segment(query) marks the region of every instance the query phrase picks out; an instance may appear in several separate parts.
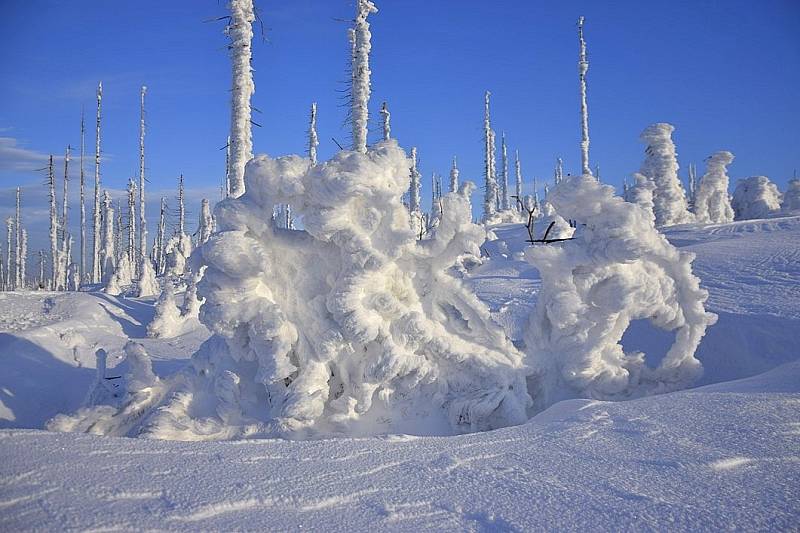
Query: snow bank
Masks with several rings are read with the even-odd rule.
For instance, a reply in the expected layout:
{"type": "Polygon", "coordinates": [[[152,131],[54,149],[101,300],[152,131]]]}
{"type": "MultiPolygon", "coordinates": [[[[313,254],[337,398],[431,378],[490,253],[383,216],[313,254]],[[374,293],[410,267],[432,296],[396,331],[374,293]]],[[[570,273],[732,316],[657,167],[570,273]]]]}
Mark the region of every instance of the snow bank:
{"type": "Polygon", "coordinates": [[[695,198],[694,210],[697,222],[704,223],[725,223],[733,221],[734,215],[728,191],[729,183],[727,172],[727,166],[733,161],[734,157],[732,153],[727,151],[720,151],[713,154],[708,160],[706,173],[701,179],[695,198]]]}
{"type": "Polygon", "coordinates": [[[671,137],[675,127],[667,123],[657,123],[649,126],[641,134],[641,140],[647,144],[645,160],[639,172],[644,175],[654,183],[655,187],[653,195],[655,222],[657,226],[667,226],[692,222],[693,218],[688,209],[687,201],[677,173],[678,168],[675,146],[671,137]]]}
{"type": "Polygon", "coordinates": [[[694,254],[677,251],[655,227],[648,213],[615,196],[613,187],[601,185],[591,177],[568,177],[550,193],[548,200],[561,216],[579,221],[574,240],[560,245],[535,246],[526,251],[526,257],[541,273],[542,287],[525,340],[534,365],[540,372],[534,397],[547,404],[558,398],[577,395],[598,398],[620,398],[677,389],[688,385],[701,374],[701,366],[694,353],[708,325],[714,324],[716,316],[704,310],[708,293],[699,287],[699,279],[690,272],[694,254]],[[625,353],[620,341],[631,320],[646,319],[659,328],[675,332],[675,341],[657,368],[647,366],[644,353],[625,353]]]}
{"type": "Polygon", "coordinates": [[[781,208],[781,197],[776,185],[765,176],[753,176],[738,181],[732,197],[732,205],[736,220],[757,219],[767,217],[781,208]]]}

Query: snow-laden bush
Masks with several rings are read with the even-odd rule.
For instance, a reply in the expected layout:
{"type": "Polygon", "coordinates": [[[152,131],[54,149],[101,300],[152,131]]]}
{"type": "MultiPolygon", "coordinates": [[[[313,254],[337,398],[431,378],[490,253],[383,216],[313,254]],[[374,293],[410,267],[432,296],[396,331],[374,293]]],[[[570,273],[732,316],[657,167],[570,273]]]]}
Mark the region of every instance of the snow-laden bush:
{"type": "Polygon", "coordinates": [[[732,205],[736,220],[740,220],[764,218],[781,209],[781,196],[776,185],[764,176],[753,176],[738,181],[732,197],[732,205]]]}
{"type": "Polygon", "coordinates": [[[701,179],[695,198],[694,210],[697,222],[704,223],[727,223],[733,221],[734,215],[728,190],[729,180],[727,173],[727,166],[733,161],[734,157],[732,153],[727,151],[720,151],[713,154],[707,162],[707,171],[701,179]]]}
{"type": "Polygon", "coordinates": [[[690,384],[701,373],[701,365],[693,354],[706,329],[717,318],[703,309],[708,293],[699,287],[699,279],[690,272],[694,254],[679,251],[657,230],[649,213],[616,196],[612,187],[599,184],[593,177],[567,177],[549,193],[548,200],[560,215],[579,221],[574,240],[558,245],[530,247],[525,256],[541,273],[542,287],[525,339],[533,365],[537,370],[536,390],[531,391],[538,402],[546,405],[559,398],[577,395],[608,399],[673,390],[690,384]],[[675,332],[675,342],[655,369],[645,364],[644,353],[625,353],[620,341],[631,320],[646,319],[659,328],[675,332]]]}
{"type": "Polygon", "coordinates": [[[667,123],[657,123],[649,126],[641,133],[641,140],[647,144],[645,161],[639,171],[655,184],[653,194],[654,212],[656,226],[667,226],[691,222],[693,221],[681,183],[678,177],[678,166],[675,146],[671,137],[675,127],[667,123]]]}
{"type": "Polygon", "coordinates": [[[785,212],[792,212],[800,210],[800,179],[795,178],[789,181],[787,189],[783,196],[781,204],[781,210],[785,212]]]}

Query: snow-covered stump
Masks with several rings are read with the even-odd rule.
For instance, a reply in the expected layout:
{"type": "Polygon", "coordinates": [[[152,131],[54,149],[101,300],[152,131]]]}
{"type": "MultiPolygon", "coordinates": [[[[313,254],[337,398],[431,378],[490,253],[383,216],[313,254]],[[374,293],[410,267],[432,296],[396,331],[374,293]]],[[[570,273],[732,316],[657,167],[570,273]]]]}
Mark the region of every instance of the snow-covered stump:
{"type": "Polygon", "coordinates": [[[567,178],[550,192],[548,199],[562,216],[579,221],[574,240],[558,245],[535,246],[526,251],[526,258],[541,272],[542,288],[525,338],[532,364],[540,372],[533,395],[543,406],[564,397],[585,396],[601,399],[623,398],[678,389],[691,384],[703,371],[694,353],[708,326],[716,322],[716,316],[705,311],[704,304],[708,295],[690,269],[694,254],[677,250],[658,232],[649,214],[614,195],[614,188],[600,184],[590,176],[567,178]],[[674,342],[661,362],[655,368],[647,366],[644,353],[624,351],[620,341],[632,320],[646,319],[656,327],[675,332],[674,342]]]}
{"type": "Polygon", "coordinates": [[[641,168],[640,172],[653,182],[655,186],[653,196],[655,220],[658,227],[693,222],[693,216],[688,210],[687,200],[678,176],[678,166],[675,146],[671,137],[675,127],[666,123],[655,123],[646,128],[641,135],[641,140],[647,144],[646,152],[646,158],[641,168]]]}
{"type": "Polygon", "coordinates": [[[776,185],[765,176],[755,176],[738,180],[731,202],[736,220],[757,219],[767,217],[781,209],[781,195],[776,185]]]}
{"type": "Polygon", "coordinates": [[[796,211],[800,211],[800,179],[794,178],[789,181],[787,189],[782,198],[781,205],[781,210],[786,213],[792,213],[796,211]]]}
{"type": "Polygon", "coordinates": [[[698,187],[694,196],[694,211],[697,223],[727,223],[733,221],[734,215],[728,190],[729,180],[727,173],[727,166],[733,161],[734,157],[732,153],[727,151],[720,151],[713,154],[708,160],[706,173],[701,179],[698,187]]]}

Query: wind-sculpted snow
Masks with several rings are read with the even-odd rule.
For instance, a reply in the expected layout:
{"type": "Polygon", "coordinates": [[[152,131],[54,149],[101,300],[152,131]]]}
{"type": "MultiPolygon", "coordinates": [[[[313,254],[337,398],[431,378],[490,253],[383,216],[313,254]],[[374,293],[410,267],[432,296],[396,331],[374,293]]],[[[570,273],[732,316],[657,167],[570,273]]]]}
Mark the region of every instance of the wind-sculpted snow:
{"type": "Polygon", "coordinates": [[[535,365],[541,372],[536,399],[548,404],[560,397],[579,395],[597,398],[618,398],[672,390],[687,386],[701,373],[701,366],[694,353],[708,325],[713,324],[717,317],[705,311],[704,303],[708,295],[690,269],[694,254],[678,251],[656,230],[650,213],[615,196],[612,187],[602,185],[590,177],[570,177],[551,191],[548,200],[561,216],[580,221],[573,240],[559,246],[534,246],[526,251],[526,257],[541,273],[542,287],[525,340],[535,365]],[[625,353],[620,341],[631,320],[646,319],[659,328],[675,332],[675,341],[659,365],[653,369],[646,365],[644,353],[625,353]]]}
{"type": "Polygon", "coordinates": [[[368,433],[394,431],[441,434],[483,430],[524,422],[530,401],[526,388],[524,357],[491,319],[488,309],[448,271],[466,254],[478,255],[486,230],[470,222],[469,183],[442,198],[443,215],[431,238],[419,243],[411,230],[409,216],[400,199],[408,187],[409,159],[394,141],[386,141],[364,154],[346,151],[316,167],[300,156],[257,156],[247,166],[245,195],[219,203],[216,209],[217,231],[197,252],[207,267],[197,293],[204,300],[199,319],[216,334],[194,355],[192,368],[168,382],[155,384],[150,406],[133,428],[125,427],[125,434],[189,440],[229,438],[254,434],[299,437],[321,433],[368,433]],[[303,221],[304,231],[279,230],[270,220],[273,205],[288,204],[303,221]]]}
{"type": "Polygon", "coordinates": [[[729,180],[727,173],[727,167],[734,159],[733,154],[727,151],[720,151],[713,154],[708,160],[706,173],[702,178],[696,195],[694,211],[696,216],[696,221],[700,223],[725,223],[733,221],[734,215],[728,192],[729,180]]]}

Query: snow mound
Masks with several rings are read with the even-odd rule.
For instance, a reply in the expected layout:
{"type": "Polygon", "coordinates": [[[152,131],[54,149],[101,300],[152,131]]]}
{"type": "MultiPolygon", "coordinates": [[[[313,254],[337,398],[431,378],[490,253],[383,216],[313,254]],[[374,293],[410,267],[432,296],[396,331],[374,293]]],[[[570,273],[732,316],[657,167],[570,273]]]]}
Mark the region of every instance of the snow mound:
{"type": "Polygon", "coordinates": [[[525,340],[536,367],[542,371],[535,396],[549,404],[555,399],[577,395],[613,399],[674,390],[688,385],[701,374],[701,366],[694,353],[707,327],[715,322],[716,316],[703,308],[709,293],[699,287],[699,280],[690,269],[695,254],[677,251],[656,228],[649,213],[615,196],[612,187],[602,185],[590,177],[569,177],[551,191],[548,200],[562,216],[580,221],[574,239],[559,246],[535,246],[526,251],[526,257],[541,273],[542,287],[525,340]],[[654,368],[647,366],[643,352],[625,353],[620,341],[631,321],[645,318],[658,328],[675,332],[675,340],[660,364],[654,368]]]}

